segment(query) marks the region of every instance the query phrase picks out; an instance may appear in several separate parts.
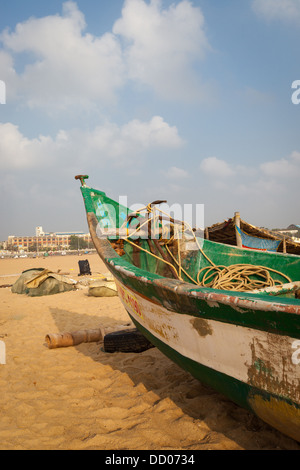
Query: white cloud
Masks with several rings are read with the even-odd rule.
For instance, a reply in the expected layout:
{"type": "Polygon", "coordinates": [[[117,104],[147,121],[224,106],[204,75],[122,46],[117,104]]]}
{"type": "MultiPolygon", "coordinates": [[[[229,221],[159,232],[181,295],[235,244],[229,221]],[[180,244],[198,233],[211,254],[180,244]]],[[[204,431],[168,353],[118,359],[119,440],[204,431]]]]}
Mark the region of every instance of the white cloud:
{"type": "Polygon", "coordinates": [[[292,22],[300,22],[300,0],[253,0],[253,8],[256,13],[261,16],[267,20],[286,20],[292,22]]]}
{"type": "Polygon", "coordinates": [[[59,140],[55,143],[50,137],[44,136],[30,140],[19,131],[18,127],[10,123],[0,124],[0,164],[2,169],[16,169],[20,170],[31,167],[43,165],[46,167],[50,161],[49,157],[52,155],[53,147],[55,147],[55,153],[57,153],[57,149],[59,145],[59,140]]]}
{"type": "Polygon", "coordinates": [[[280,159],[282,160],[273,161],[264,163],[260,165],[260,167],[263,173],[264,174],[269,177],[277,178],[282,177],[282,178],[287,177],[293,177],[295,168],[293,164],[286,159],[280,159]]]}
{"type": "Polygon", "coordinates": [[[300,175],[300,152],[294,151],[288,157],[277,160],[266,162],[260,165],[263,174],[268,177],[282,181],[286,178],[291,179],[295,179],[295,178],[299,179],[300,175]]]}
{"type": "Polygon", "coordinates": [[[150,87],[165,99],[199,99],[201,89],[198,78],[193,74],[193,63],[203,58],[205,53],[209,46],[204,29],[204,17],[199,7],[194,7],[189,1],[184,0],[177,5],[173,4],[167,9],[163,10],[161,0],[150,0],[150,4],[142,0],[127,0],[122,11],[122,18],[114,23],[113,32],[123,38],[125,42],[125,56],[127,60],[128,72],[130,78],[150,87]]]}
{"type": "Polygon", "coordinates": [[[173,166],[169,168],[166,174],[167,179],[176,180],[186,179],[189,175],[187,171],[181,168],[175,167],[177,166],[173,166]]]}
{"type": "Polygon", "coordinates": [[[148,123],[142,122],[136,119],[132,121],[123,127],[122,132],[123,138],[128,138],[140,143],[143,147],[154,146],[175,148],[181,146],[183,142],[181,138],[178,136],[178,132],[175,126],[171,127],[159,116],[154,116],[148,123]]]}
{"type": "Polygon", "coordinates": [[[300,152],[296,151],[293,151],[291,154],[290,158],[291,158],[294,163],[300,164],[300,152]]]}
{"type": "Polygon", "coordinates": [[[0,124],[0,165],[2,169],[15,169],[20,170],[33,168],[38,169],[47,169],[50,165],[53,169],[57,163],[62,167],[74,167],[87,161],[99,167],[102,163],[109,162],[119,166],[126,164],[128,166],[132,165],[149,149],[178,148],[184,143],[178,134],[177,128],[169,125],[160,116],[156,116],[146,123],[138,120],[134,120],[122,126],[108,122],[96,127],[91,131],[87,131],[75,129],[68,131],[60,130],[55,138],[41,135],[37,138],[29,139],[22,134],[17,126],[11,123],[0,124]]]}
{"type": "Polygon", "coordinates": [[[234,175],[236,173],[235,172],[226,161],[219,159],[215,157],[209,157],[207,158],[202,160],[200,167],[201,171],[217,180],[221,178],[221,179],[229,177],[234,175]]]}
{"type": "Polygon", "coordinates": [[[84,34],[85,24],[84,16],[73,2],[65,2],[63,6],[63,14],[38,18],[31,18],[24,22],[17,25],[14,32],[5,31],[1,34],[1,39],[6,50],[6,56],[0,57],[0,72],[5,69],[9,54],[17,59],[19,54],[26,53],[31,55],[31,61],[26,63],[23,72],[18,75],[18,96],[23,96],[28,105],[32,107],[48,106],[62,109],[75,103],[86,104],[90,103],[94,100],[107,103],[115,99],[116,90],[123,85],[124,77],[124,70],[121,50],[119,42],[113,34],[107,33],[99,38],[88,33],[84,34]]]}
{"type": "Polygon", "coordinates": [[[294,217],[298,218],[297,205],[297,201],[299,197],[300,162],[300,152],[294,150],[290,155],[284,158],[271,160],[258,165],[254,163],[250,166],[237,165],[234,169],[224,160],[213,157],[202,160],[199,170],[202,174],[210,176],[206,181],[209,191],[213,187],[215,197],[219,199],[221,206],[230,204],[232,211],[239,210],[243,213],[252,213],[250,222],[259,225],[264,225],[268,224],[267,220],[271,217],[274,225],[282,225],[292,223],[290,218],[293,210],[296,210],[294,217]],[[256,209],[257,207],[261,208],[257,213],[256,209]]]}
{"type": "Polygon", "coordinates": [[[45,109],[49,112],[78,107],[106,106],[116,103],[120,92],[130,79],[135,82],[149,87],[165,99],[183,99],[196,100],[207,93],[193,69],[195,63],[202,59],[209,46],[204,30],[204,17],[199,7],[194,7],[189,1],[184,0],[163,10],[161,0],[151,0],[149,4],[142,0],[126,0],[122,12],[122,16],[114,25],[113,30],[98,36],[86,32],[85,17],[72,0],[63,3],[63,13],[39,18],[31,18],[17,25],[13,31],[5,30],[0,36],[3,48],[0,52],[0,77],[9,83],[10,95],[22,100],[28,107],[45,109]]]}
{"type": "Polygon", "coordinates": [[[200,171],[209,176],[214,185],[221,189],[230,188],[230,186],[246,191],[257,192],[261,192],[264,188],[267,193],[268,189],[276,190],[287,188],[286,181],[291,182],[300,178],[300,152],[294,151],[288,157],[262,163],[258,167],[252,166],[235,165],[234,170],[231,165],[224,160],[219,159],[215,157],[210,157],[203,160],[200,165],[200,171]]]}
{"type": "Polygon", "coordinates": [[[14,66],[13,59],[10,54],[0,49],[0,74],[1,80],[3,80],[6,86],[6,93],[7,101],[9,101],[12,96],[16,93],[17,85],[17,75],[15,71],[14,66]]]}
{"type": "Polygon", "coordinates": [[[267,161],[259,164],[255,159],[248,167],[241,165],[232,166],[226,161],[213,157],[205,159],[201,163],[197,177],[200,182],[201,193],[206,200],[207,215],[210,220],[206,225],[210,225],[233,215],[234,211],[239,211],[243,219],[255,225],[269,227],[285,227],[292,223],[298,223],[299,212],[297,203],[299,199],[300,151],[293,151],[290,155],[284,158],[267,161]]]}

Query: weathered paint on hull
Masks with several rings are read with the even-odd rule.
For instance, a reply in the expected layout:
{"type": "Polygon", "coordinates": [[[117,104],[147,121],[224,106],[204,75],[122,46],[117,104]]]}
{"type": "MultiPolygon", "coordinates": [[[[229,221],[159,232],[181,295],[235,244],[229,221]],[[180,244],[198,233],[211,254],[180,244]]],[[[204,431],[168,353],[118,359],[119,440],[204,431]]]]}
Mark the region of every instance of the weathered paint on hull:
{"type": "Polygon", "coordinates": [[[298,383],[298,350],[294,348],[298,340],[285,336],[281,336],[235,325],[197,318],[181,313],[172,312],[131,290],[123,284],[117,282],[119,296],[130,317],[145,336],[167,356],[196,378],[224,394],[241,406],[251,410],[266,422],[294,439],[300,441],[300,389],[298,383]],[[282,357],[291,359],[282,363],[282,357]]]}
{"type": "MultiPolygon", "coordinates": [[[[300,321],[300,301],[295,299],[271,298],[266,295],[220,291],[212,289],[201,288],[188,283],[166,278],[147,268],[140,269],[127,260],[118,256],[108,241],[97,235],[97,199],[114,204],[119,214],[118,204],[106,198],[105,194],[87,187],[82,187],[90,233],[98,253],[118,282],[120,297],[133,321],[146,337],[167,356],[199,380],[227,396],[241,406],[253,411],[262,419],[277,429],[300,442],[300,321]]],[[[292,281],[299,281],[300,257],[289,257],[276,254],[266,255],[251,254],[252,260],[249,259],[249,250],[230,249],[205,240],[205,251],[211,250],[209,254],[221,259],[224,251],[237,262],[249,262],[287,270],[292,281]]]]}

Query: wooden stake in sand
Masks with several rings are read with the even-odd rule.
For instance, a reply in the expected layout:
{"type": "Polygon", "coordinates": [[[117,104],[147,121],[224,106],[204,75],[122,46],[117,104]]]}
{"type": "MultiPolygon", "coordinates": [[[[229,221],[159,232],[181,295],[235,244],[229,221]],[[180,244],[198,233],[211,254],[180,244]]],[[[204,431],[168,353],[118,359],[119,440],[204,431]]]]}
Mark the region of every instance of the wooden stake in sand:
{"type": "Polygon", "coordinates": [[[68,333],[68,332],[57,334],[46,334],[45,341],[47,342],[49,349],[64,347],[74,346],[82,343],[93,342],[97,342],[103,340],[105,335],[105,331],[102,327],[98,329],[82,330],[74,332],[68,333]]]}
{"type": "Polygon", "coordinates": [[[6,363],[6,347],[4,342],[2,341],[0,341],[0,364],[1,364],[5,365],[6,363]]]}

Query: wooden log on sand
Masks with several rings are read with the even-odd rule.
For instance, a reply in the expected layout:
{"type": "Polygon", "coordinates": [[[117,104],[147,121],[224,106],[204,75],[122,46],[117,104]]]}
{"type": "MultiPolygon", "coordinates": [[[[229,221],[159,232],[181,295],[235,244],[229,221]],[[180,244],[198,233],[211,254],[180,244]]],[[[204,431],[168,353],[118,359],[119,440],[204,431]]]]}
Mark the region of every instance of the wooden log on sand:
{"type": "Polygon", "coordinates": [[[46,334],[45,340],[50,350],[56,348],[74,346],[82,343],[93,342],[97,342],[103,340],[105,335],[105,331],[102,327],[98,329],[94,329],[82,330],[74,332],[69,332],[54,334],[46,334]]]}

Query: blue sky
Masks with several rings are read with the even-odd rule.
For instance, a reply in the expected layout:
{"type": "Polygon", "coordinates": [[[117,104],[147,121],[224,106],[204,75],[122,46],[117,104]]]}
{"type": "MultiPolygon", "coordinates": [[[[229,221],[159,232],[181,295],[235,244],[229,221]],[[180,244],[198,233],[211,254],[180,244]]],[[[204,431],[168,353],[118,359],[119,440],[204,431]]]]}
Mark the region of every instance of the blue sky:
{"type": "Polygon", "coordinates": [[[255,225],[273,228],[300,222],[299,206],[300,152],[300,105],[292,103],[292,82],[299,80],[300,0],[146,0],[91,0],[39,2],[35,0],[2,0],[0,4],[0,80],[6,84],[5,104],[0,104],[0,161],[1,175],[0,198],[0,241],[10,235],[32,235],[38,224],[48,231],[86,230],[87,226],[78,183],[73,178],[78,173],[90,174],[89,184],[104,191],[111,197],[127,196],[128,206],[147,203],[155,199],[166,199],[170,205],[204,204],[204,225],[210,225],[230,217],[238,210],[243,219],[255,225]]]}

